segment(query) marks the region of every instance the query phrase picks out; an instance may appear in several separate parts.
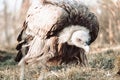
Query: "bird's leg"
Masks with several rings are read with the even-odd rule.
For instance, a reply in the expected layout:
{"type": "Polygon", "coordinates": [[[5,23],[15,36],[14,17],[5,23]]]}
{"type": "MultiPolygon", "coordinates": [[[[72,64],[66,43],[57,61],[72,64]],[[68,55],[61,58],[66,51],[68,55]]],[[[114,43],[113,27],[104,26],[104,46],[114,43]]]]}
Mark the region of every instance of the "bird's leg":
{"type": "Polygon", "coordinates": [[[46,40],[45,44],[41,52],[42,55],[41,55],[34,57],[26,62],[29,64],[31,64],[38,63],[41,67],[42,65],[42,70],[40,75],[38,79],[39,80],[45,80],[43,79],[49,75],[47,63],[48,60],[53,57],[57,54],[57,42],[58,38],[57,37],[53,37],[48,40],[46,40]]]}
{"type": "Polygon", "coordinates": [[[38,61],[39,61],[44,58],[45,60],[45,58],[48,59],[49,59],[57,54],[57,42],[58,38],[56,37],[51,37],[51,38],[46,40],[43,48],[40,53],[40,54],[37,55],[33,57],[29,58],[27,58],[26,63],[32,63],[30,62],[34,63],[38,61]]]}
{"type": "Polygon", "coordinates": [[[37,60],[41,62],[41,60],[47,61],[51,58],[55,56],[57,53],[57,42],[58,38],[57,37],[53,37],[48,40],[47,41],[44,46],[43,50],[42,51],[43,55],[38,57],[37,60]]]}
{"type": "Polygon", "coordinates": [[[57,55],[57,49],[58,51],[57,47],[58,49],[57,45],[58,47],[57,41],[58,43],[58,38],[56,37],[54,37],[50,40],[52,41],[50,45],[50,51],[55,55],[57,55]]]}
{"type": "Polygon", "coordinates": [[[51,53],[55,54],[57,51],[57,46],[58,38],[56,37],[51,37],[51,38],[47,40],[45,46],[44,44],[43,53],[46,54],[51,53]]]}
{"type": "Polygon", "coordinates": [[[47,65],[47,61],[54,56],[55,56],[57,45],[57,38],[55,37],[53,37],[49,39],[45,45],[43,49],[44,54],[39,58],[36,60],[40,62],[42,66],[42,70],[40,75],[38,79],[39,80],[45,80],[43,79],[49,75],[49,70],[47,65]]]}
{"type": "Polygon", "coordinates": [[[25,70],[25,63],[23,61],[22,64],[20,66],[20,80],[24,80],[25,70]]]}

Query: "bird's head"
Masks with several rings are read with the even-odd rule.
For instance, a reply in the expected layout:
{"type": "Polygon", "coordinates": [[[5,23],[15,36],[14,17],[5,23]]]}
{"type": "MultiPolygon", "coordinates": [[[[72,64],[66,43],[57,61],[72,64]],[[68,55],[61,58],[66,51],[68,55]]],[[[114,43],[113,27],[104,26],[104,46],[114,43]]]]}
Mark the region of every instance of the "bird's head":
{"type": "Polygon", "coordinates": [[[85,30],[80,30],[73,32],[72,36],[71,37],[71,43],[76,46],[80,48],[82,48],[87,52],[89,52],[89,45],[90,37],[89,32],[86,28],[85,30]]]}

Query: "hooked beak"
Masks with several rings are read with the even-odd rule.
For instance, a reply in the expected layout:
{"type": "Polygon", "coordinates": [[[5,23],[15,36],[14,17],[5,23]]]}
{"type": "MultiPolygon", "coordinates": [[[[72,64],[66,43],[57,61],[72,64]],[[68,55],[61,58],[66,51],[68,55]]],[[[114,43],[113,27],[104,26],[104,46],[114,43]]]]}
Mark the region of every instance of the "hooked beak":
{"type": "Polygon", "coordinates": [[[90,49],[88,45],[84,45],[83,48],[84,49],[86,53],[88,53],[90,49]]]}

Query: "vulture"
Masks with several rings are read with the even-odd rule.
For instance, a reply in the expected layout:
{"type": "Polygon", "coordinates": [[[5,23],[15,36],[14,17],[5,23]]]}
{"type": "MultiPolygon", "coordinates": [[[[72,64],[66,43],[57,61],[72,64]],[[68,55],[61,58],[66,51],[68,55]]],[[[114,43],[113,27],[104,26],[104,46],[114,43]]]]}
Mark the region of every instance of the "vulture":
{"type": "Polygon", "coordinates": [[[38,3],[34,4],[31,5],[27,12],[26,18],[23,24],[23,26],[21,31],[17,38],[18,44],[16,48],[18,51],[18,53],[15,59],[15,61],[19,62],[18,65],[19,65],[23,68],[24,65],[41,64],[39,65],[45,68],[52,65],[59,65],[63,63],[65,64],[72,63],[80,64],[82,66],[86,66],[87,63],[88,65],[86,54],[87,53],[89,52],[89,47],[91,44],[91,43],[95,41],[98,35],[99,29],[99,25],[98,20],[94,13],[91,12],[86,5],[85,5],[79,0],[39,0],[38,3]]]}

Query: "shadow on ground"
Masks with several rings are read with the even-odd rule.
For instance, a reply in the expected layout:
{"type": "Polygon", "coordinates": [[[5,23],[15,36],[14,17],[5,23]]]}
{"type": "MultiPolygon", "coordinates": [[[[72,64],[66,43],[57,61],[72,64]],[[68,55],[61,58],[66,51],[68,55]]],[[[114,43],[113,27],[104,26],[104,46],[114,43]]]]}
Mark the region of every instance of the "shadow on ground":
{"type": "Polygon", "coordinates": [[[15,65],[16,63],[14,60],[15,54],[10,52],[0,50],[0,67],[6,66],[9,65],[15,65]]]}

